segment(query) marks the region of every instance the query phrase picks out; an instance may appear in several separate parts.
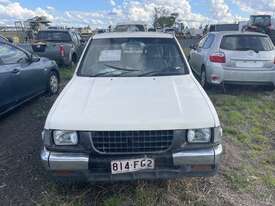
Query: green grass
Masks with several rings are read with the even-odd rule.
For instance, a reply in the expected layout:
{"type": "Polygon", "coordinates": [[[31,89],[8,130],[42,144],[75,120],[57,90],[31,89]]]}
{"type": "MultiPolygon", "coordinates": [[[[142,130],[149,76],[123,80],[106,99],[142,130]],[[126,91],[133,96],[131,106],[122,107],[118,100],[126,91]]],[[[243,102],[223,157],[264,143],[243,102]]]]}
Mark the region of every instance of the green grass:
{"type": "Polygon", "coordinates": [[[60,71],[61,80],[66,81],[67,81],[71,79],[74,73],[75,69],[73,68],[60,68],[59,73],[60,71]]]}
{"type": "Polygon", "coordinates": [[[263,181],[248,182],[249,172],[241,167],[236,168],[233,170],[226,170],[225,177],[235,190],[245,191],[247,189],[247,185],[257,186],[257,184],[274,187],[274,176],[275,172],[274,161],[275,156],[274,152],[274,137],[272,140],[272,131],[275,131],[275,100],[274,93],[262,91],[258,92],[257,91],[253,92],[252,91],[244,94],[228,95],[213,94],[211,97],[216,105],[220,117],[223,124],[225,138],[227,138],[236,145],[242,156],[240,164],[245,165],[250,167],[250,171],[253,171],[253,177],[263,181]]]}

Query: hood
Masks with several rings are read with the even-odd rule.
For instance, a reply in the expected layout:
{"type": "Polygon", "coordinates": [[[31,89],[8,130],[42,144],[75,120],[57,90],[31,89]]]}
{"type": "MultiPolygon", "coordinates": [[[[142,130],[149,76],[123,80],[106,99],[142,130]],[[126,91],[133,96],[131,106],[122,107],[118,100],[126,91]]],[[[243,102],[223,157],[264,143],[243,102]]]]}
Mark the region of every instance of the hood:
{"type": "Polygon", "coordinates": [[[196,81],[192,75],[185,75],[183,76],[145,77],[101,78],[91,78],[75,76],[60,95],[51,110],[48,116],[45,127],[47,129],[56,129],[86,131],[92,131],[139,130],[153,130],[180,129],[214,127],[218,122],[216,112],[211,102],[196,81]]]}

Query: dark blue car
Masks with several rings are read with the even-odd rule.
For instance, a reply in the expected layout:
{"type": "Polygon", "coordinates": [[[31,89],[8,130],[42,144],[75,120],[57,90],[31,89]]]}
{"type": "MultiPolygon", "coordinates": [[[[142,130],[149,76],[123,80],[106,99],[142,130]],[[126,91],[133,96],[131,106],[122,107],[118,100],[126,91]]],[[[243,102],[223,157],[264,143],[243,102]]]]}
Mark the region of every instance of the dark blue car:
{"type": "Polygon", "coordinates": [[[57,64],[53,61],[46,58],[41,58],[30,53],[14,45],[7,42],[0,42],[0,116],[8,111],[33,98],[34,97],[46,92],[50,94],[57,94],[59,87],[59,73],[57,64]]]}

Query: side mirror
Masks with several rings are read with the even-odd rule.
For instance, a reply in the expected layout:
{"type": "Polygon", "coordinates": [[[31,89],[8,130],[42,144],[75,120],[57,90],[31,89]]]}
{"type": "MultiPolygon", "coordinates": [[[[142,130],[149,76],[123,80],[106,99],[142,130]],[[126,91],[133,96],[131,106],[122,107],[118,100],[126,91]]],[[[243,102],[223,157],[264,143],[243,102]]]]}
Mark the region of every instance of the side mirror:
{"type": "Polygon", "coordinates": [[[31,54],[29,58],[29,62],[32,62],[30,63],[34,62],[38,62],[40,59],[38,56],[31,54]]]}

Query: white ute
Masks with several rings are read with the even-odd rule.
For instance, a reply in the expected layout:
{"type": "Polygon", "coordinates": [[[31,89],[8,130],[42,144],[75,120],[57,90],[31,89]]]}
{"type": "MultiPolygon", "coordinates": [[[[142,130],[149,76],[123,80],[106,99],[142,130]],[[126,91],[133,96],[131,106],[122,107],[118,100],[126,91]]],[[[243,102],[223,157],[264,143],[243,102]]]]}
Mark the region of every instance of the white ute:
{"type": "Polygon", "coordinates": [[[174,178],[184,176],[207,176],[216,174],[221,158],[222,152],[221,138],[222,132],[216,111],[212,103],[192,73],[181,48],[174,36],[170,34],[137,32],[133,33],[108,33],[95,35],[87,44],[73,77],[59,96],[48,115],[42,136],[44,147],[41,152],[41,159],[47,169],[56,177],[79,178],[84,178],[89,181],[106,181],[140,179],[174,178]]]}

